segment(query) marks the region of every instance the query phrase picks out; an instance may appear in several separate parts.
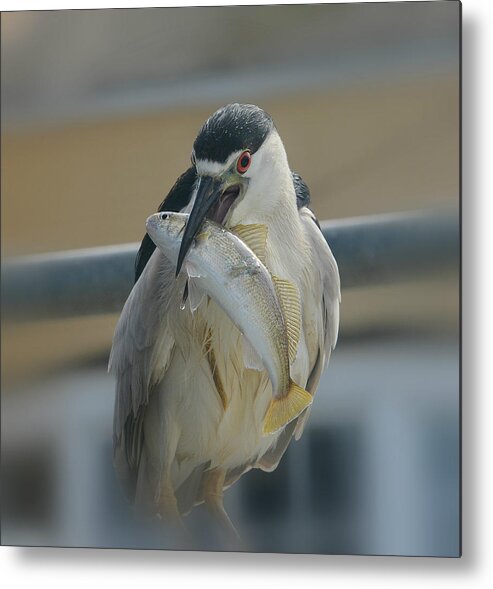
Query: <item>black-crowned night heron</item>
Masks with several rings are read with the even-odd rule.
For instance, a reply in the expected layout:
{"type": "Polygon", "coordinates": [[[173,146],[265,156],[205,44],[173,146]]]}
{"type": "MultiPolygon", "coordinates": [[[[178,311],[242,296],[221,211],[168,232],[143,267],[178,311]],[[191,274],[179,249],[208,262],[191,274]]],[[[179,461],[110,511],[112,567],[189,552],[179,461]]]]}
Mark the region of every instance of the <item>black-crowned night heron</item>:
{"type": "Polygon", "coordinates": [[[175,522],[202,501],[227,529],[234,530],[223,506],[223,492],[251,468],[274,471],[292,438],[300,438],[311,407],[275,434],[263,435],[262,422],[271,398],[271,386],[267,372],[245,368],[241,347],[241,334],[227,315],[211,299],[193,314],[183,306],[183,281],[174,279],[205,216],[227,227],[252,224],[267,224],[266,266],[274,274],[295,284],[299,292],[302,308],[302,332],[290,376],[313,395],[338,337],[340,286],[337,264],[308,205],[310,194],[301,177],[290,170],[284,146],[270,116],[255,105],[230,104],[214,113],[203,125],[194,141],[191,166],[177,181],[158,210],[190,212],[176,269],[145,235],[136,260],[136,283],[122,312],[115,334],[109,364],[117,379],[114,424],[115,465],[131,500],[175,522]]]}

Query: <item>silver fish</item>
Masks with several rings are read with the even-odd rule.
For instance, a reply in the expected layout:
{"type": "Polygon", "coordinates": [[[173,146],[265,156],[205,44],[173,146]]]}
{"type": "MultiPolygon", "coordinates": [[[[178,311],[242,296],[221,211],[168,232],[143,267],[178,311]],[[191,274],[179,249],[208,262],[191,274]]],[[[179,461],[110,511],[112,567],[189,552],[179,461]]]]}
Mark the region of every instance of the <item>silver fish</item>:
{"type": "MultiPolygon", "coordinates": [[[[225,312],[241,332],[249,344],[245,345],[245,366],[260,369],[265,366],[272,384],[273,397],[264,418],[263,429],[265,434],[274,433],[298,416],[314,400],[310,394],[290,379],[290,364],[296,356],[301,324],[301,314],[298,290],[292,283],[271,275],[263,262],[268,228],[264,225],[239,225],[230,231],[213,222],[206,219],[185,259],[184,270],[188,275],[188,293],[191,309],[195,310],[204,294],[209,295],[225,312]]],[[[188,214],[163,212],[150,216],[146,223],[148,233],[156,245],[173,264],[177,262],[183,232],[188,218],[188,214]]]]}

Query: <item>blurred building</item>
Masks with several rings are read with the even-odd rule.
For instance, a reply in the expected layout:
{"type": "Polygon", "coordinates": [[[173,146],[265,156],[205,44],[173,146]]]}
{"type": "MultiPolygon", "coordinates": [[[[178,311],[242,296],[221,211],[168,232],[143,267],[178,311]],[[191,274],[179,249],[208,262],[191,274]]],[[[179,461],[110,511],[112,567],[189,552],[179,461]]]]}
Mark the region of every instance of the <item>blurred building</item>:
{"type": "MultiPolygon", "coordinates": [[[[314,210],[320,219],[459,205],[459,4],[455,2],[43,12],[2,14],[2,256],[137,241],[143,234],[144,222],[188,164],[192,142],[202,121],[220,105],[233,101],[257,103],[271,113],[284,140],[292,168],[301,173],[311,188],[314,210]]],[[[310,424],[300,443],[293,444],[276,473],[249,472],[226,497],[251,550],[338,553],[457,555],[459,544],[459,275],[438,269],[432,279],[343,290],[340,342],[320,386],[310,424]]],[[[112,381],[104,368],[117,316],[102,316],[2,326],[2,439],[3,497],[2,537],[3,543],[144,547],[173,545],[159,529],[136,522],[122,499],[111,466],[112,381]]],[[[224,547],[201,508],[189,518],[203,548],[224,547]]]]}

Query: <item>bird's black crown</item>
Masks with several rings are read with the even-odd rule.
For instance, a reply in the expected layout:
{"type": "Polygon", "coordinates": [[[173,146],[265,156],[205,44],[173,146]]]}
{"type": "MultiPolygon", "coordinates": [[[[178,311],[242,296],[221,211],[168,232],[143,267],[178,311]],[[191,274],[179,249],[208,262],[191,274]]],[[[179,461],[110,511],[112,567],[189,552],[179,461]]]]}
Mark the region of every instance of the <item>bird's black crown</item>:
{"type": "Polygon", "coordinates": [[[196,159],[204,159],[224,163],[233,152],[247,148],[252,154],[257,151],[273,128],[274,124],[270,115],[256,105],[230,104],[216,111],[204,124],[200,130],[194,143],[194,150],[196,159]]]}

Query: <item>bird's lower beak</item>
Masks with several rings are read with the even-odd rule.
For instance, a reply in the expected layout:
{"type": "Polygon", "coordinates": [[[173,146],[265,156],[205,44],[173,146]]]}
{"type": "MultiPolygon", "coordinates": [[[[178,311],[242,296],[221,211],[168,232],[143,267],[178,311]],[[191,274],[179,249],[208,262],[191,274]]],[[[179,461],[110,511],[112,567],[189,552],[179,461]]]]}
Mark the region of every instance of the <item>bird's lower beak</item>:
{"type": "Polygon", "coordinates": [[[208,213],[212,211],[212,219],[218,222],[222,223],[231,205],[239,194],[239,186],[237,189],[233,186],[228,187],[227,183],[223,178],[208,176],[199,176],[195,201],[184,231],[177,262],[176,275],[180,272],[184,259],[192,243],[194,238],[208,213]]]}

